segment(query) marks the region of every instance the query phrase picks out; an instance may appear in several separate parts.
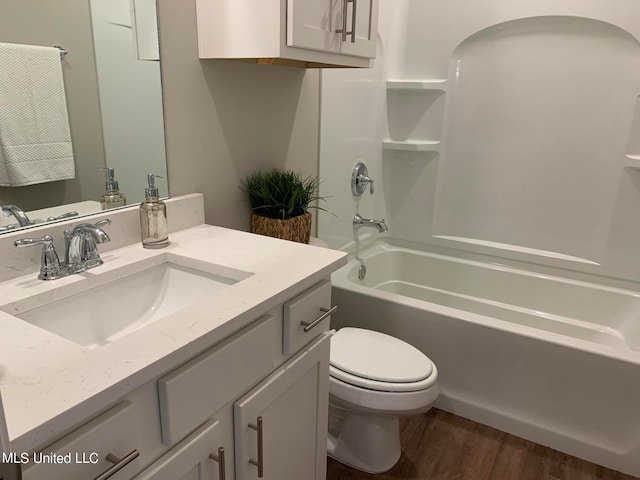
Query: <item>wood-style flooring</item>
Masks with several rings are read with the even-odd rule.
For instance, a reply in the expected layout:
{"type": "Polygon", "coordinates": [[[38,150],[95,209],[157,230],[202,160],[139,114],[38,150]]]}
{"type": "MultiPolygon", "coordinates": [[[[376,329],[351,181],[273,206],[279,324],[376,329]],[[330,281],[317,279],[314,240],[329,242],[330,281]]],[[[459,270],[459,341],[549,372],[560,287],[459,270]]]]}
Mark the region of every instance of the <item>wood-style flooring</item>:
{"type": "Polygon", "coordinates": [[[437,409],[432,409],[424,415],[401,419],[401,440],[403,452],[399,462],[388,472],[376,475],[359,472],[329,458],[327,480],[393,480],[397,479],[424,480],[619,480],[635,480],[639,479],[588,462],[437,409]]]}

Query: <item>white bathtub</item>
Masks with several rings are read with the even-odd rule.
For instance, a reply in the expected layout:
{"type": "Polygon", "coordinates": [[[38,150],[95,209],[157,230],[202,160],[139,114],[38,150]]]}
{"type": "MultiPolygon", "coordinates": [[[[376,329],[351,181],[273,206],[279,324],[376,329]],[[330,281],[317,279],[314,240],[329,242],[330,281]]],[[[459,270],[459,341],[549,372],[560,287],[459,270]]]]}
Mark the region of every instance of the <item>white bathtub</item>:
{"type": "Polygon", "coordinates": [[[362,251],[332,277],[334,301],[340,308],[331,320],[335,328],[348,325],[374,329],[402,338],[419,348],[435,362],[439,370],[441,393],[437,407],[625,473],[640,476],[640,293],[541,274],[495,264],[466,260],[377,242],[362,251]],[[358,270],[363,263],[368,271],[364,280],[358,280],[358,270]]]}

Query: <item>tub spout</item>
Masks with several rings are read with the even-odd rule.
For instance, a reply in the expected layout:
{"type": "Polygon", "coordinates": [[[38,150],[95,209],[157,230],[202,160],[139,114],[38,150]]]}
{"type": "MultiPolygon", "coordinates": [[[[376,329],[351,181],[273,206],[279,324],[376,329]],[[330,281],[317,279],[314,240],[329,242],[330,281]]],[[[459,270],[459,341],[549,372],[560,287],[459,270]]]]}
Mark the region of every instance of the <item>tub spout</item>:
{"type": "Polygon", "coordinates": [[[386,232],[389,230],[384,219],[380,220],[371,219],[367,219],[362,217],[358,214],[356,214],[353,219],[353,230],[357,229],[361,227],[366,227],[377,228],[380,233],[386,232]]]}

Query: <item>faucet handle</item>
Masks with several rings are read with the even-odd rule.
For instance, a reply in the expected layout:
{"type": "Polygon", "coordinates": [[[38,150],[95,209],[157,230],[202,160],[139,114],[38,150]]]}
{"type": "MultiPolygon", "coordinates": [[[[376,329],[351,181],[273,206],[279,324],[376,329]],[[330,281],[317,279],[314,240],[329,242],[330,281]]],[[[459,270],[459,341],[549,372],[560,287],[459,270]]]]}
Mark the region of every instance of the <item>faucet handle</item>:
{"type": "Polygon", "coordinates": [[[366,188],[366,184],[369,184],[370,189],[370,193],[373,194],[374,192],[374,182],[375,180],[370,177],[366,175],[362,174],[358,175],[356,183],[360,185],[364,185],[365,187],[363,188],[366,188]]]}
{"type": "Polygon", "coordinates": [[[93,224],[97,227],[102,227],[110,225],[112,223],[111,219],[107,218],[95,222],[97,223],[93,224]]]}
{"type": "Polygon", "coordinates": [[[76,211],[70,211],[54,217],[52,216],[47,218],[46,221],[53,221],[65,219],[77,216],[80,214],[76,211]]]}
{"type": "Polygon", "coordinates": [[[14,241],[14,246],[19,248],[31,246],[36,245],[44,245],[45,247],[50,245],[53,246],[53,239],[50,235],[46,235],[41,238],[27,238],[19,239],[14,241]]]}
{"type": "Polygon", "coordinates": [[[41,238],[27,238],[19,239],[14,241],[14,246],[20,248],[38,245],[42,245],[42,249],[40,273],[38,278],[42,280],[53,280],[64,276],[68,273],[61,268],[58,256],[53,243],[53,239],[50,235],[46,235],[41,238]]]}

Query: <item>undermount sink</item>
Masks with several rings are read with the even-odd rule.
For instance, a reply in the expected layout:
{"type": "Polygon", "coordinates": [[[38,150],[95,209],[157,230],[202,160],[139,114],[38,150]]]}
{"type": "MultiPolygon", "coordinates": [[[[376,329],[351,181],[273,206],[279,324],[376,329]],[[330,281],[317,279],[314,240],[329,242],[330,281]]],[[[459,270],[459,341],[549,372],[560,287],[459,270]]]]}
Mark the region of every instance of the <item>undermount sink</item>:
{"type": "Polygon", "coordinates": [[[238,282],[241,278],[232,278],[195,269],[172,263],[162,263],[133,274],[119,278],[110,282],[16,315],[20,319],[58,335],[90,349],[94,349],[116,340],[153,323],[195,302],[204,297],[238,282]]]}

